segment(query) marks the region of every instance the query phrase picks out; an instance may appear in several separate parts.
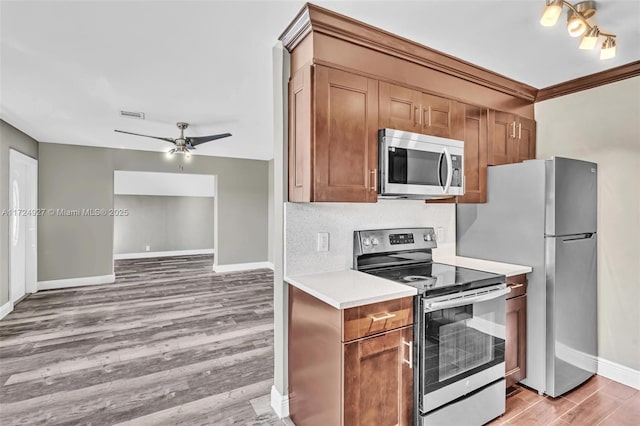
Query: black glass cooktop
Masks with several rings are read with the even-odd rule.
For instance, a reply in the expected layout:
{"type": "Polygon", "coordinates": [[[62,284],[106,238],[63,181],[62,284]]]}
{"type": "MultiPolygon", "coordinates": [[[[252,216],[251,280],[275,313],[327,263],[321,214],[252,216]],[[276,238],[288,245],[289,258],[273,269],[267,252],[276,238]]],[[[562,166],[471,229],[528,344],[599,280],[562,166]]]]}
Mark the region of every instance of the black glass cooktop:
{"type": "Polygon", "coordinates": [[[376,276],[418,288],[419,292],[426,294],[433,295],[450,293],[488,286],[505,282],[505,276],[497,274],[449,265],[431,262],[405,266],[399,266],[373,269],[362,271],[376,276]]]}

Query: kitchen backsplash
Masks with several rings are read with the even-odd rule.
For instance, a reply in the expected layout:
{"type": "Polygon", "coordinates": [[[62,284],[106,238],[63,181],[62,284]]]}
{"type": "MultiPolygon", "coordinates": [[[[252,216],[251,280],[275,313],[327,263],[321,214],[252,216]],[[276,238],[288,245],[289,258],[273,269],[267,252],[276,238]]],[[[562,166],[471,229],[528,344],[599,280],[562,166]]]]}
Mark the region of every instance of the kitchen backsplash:
{"type": "Polygon", "coordinates": [[[419,200],[380,200],[376,203],[285,203],[285,276],[290,276],[311,273],[351,269],[353,264],[353,230],[410,227],[432,227],[439,231],[438,252],[443,255],[455,255],[456,228],[455,223],[455,204],[429,204],[419,200]],[[329,251],[318,251],[318,233],[329,233],[329,251]]]}

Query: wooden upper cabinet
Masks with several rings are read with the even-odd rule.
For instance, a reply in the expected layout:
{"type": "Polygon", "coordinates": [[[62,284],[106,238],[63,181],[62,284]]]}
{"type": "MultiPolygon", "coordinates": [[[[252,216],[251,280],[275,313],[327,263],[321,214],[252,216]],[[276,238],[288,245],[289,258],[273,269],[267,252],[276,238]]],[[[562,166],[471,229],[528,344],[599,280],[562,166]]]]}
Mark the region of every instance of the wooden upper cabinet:
{"type": "Polygon", "coordinates": [[[355,426],[359,425],[402,426],[412,426],[413,398],[413,371],[410,365],[410,349],[413,338],[413,330],[410,326],[377,336],[351,342],[344,344],[344,416],[343,425],[355,426]]]}
{"type": "Polygon", "coordinates": [[[513,163],[535,158],[535,121],[512,114],[499,111],[490,111],[489,124],[489,165],[496,165],[513,163]]]}
{"type": "Polygon", "coordinates": [[[379,115],[379,128],[388,128],[442,137],[461,139],[464,109],[461,104],[452,100],[412,89],[380,81],[379,115]]]}
{"type": "Polygon", "coordinates": [[[517,125],[517,135],[518,139],[517,150],[517,157],[515,162],[518,162],[531,159],[535,159],[536,153],[536,124],[534,120],[519,117],[517,125]]]}
{"type": "Polygon", "coordinates": [[[315,176],[313,201],[375,202],[377,198],[378,130],[378,81],[350,73],[321,66],[316,66],[315,115],[315,176]]]}
{"type": "Polygon", "coordinates": [[[414,132],[421,132],[419,121],[421,116],[421,92],[411,89],[383,82],[379,82],[379,127],[414,132]]]}
{"type": "Polygon", "coordinates": [[[312,140],[312,123],[311,119],[312,109],[312,88],[311,79],[312,67],[308,66],[302,68],[291,77],[289,84],[289,118],[288,175],[289,201],[306,202],[311,201],[312,180],[312,160],[311,156],[312,140]]]}
{"type": "Polygon", "coordinates": [[[491,110],[489,113],[489,146],[488,165],[499,165],[509,163],[509,150],[514,139],[515,135],[515,123],[513,115],[504,112],[491,110]]]}
{"type": "Polygon", "coordinates": [[[458,196],[456,201],[460,203],[482,203],[486,202],[486,181],[488,154],[488,109],[470,105],[464,105],[464,133],[463,137],[464,143],[464,154],[465,194],[462,196],[458,196]]]}
{"type": "Polygon", "coordinates": [[[304,67],[291,78],[289,85],[289,139],[289,201],[375,202],[377,198],[378,81],[350,73],[318,65],[309,67],[304,67]]]}

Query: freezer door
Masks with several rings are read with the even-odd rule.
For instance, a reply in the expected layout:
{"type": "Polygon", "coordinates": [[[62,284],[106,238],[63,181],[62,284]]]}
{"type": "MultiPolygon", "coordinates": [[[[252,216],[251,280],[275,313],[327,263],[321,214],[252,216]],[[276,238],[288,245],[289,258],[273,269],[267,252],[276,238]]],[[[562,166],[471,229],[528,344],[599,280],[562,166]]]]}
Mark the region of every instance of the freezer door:
{"type": "Polygon", "coordinates": [[[557,236],[591,232],[596,232],[597,228],[597,164],[584,161],[558,157],[547,161],[547,176],[546,225],[545,234],[557,236]]]}
{"type": "Polygon", "coordinates": [[[547,376],[546,393],[554,397],[561,395],[582,383],[596,373],[597,339],[597,270],[596,261],[597,239],[596,234],[588,234],[546,239],[547,265],[547,376]]]}

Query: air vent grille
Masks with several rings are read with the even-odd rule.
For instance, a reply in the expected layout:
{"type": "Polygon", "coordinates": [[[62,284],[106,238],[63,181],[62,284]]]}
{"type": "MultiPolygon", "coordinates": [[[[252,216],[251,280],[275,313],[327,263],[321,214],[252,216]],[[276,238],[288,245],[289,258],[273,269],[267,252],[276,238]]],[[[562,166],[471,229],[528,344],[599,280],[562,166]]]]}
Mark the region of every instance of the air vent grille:
{"type": "Polygon", "coordinates": [[[127,111],[121,110],[120,113],[121,116],[131,118],[140,119],[144,120],[145,118],[145,114],[142,112],[137,112],[127,111]]]}

